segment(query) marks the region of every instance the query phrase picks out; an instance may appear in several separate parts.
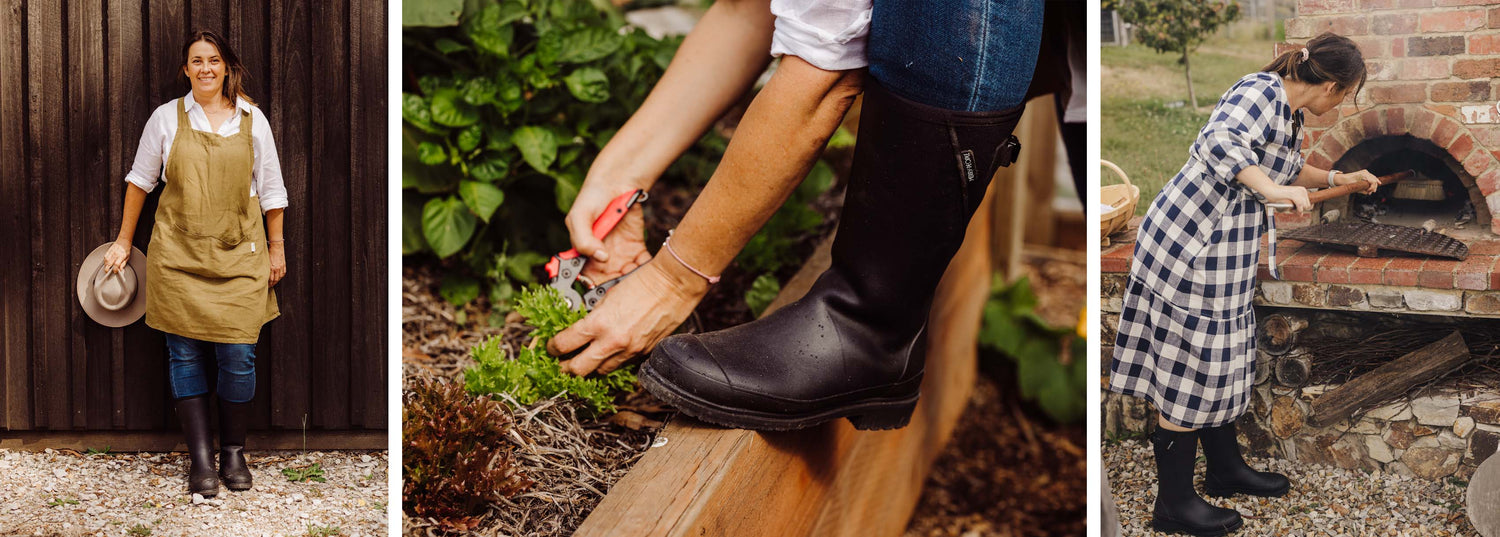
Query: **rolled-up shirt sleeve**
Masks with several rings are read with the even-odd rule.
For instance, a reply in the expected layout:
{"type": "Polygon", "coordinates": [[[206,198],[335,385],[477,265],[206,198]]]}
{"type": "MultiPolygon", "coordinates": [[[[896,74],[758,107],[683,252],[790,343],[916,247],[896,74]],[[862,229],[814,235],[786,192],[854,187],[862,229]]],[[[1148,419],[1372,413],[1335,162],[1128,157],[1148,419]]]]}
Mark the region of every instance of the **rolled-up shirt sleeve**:
{"type": "Polygon", "coordinates": [[[796,56],[821,69],[831,71],[859,69],[867,66],[866,46],[871,16],[872,0],[841,0],[819,1],[797,0],[772,0],[771,11],[776,18],[771,47],[772,56],[779,57],[785,55],[796,56]]]}
{"type": "Polygon", "coordinates": [[[167,107],[159,107],[151,116],[143,130],[132,166],[125,179],[129,183],[135,185],[150,194],[159,184],[168,141],[167,135],[172,129],[166,122],[176,118],[162,111],[167,107]]]}
{"type": "Polygon", "coordinates": [[[1192,148],[1193,155],[1211,169],[1214,177],[1228,181],[1234,179],[1240,171],[1249,166],[1258,165],[1260,159],[1254,148],[1264,145],[1268,138],[1272,119],[1276,113],[1277,91],[1270,81],[1259,77],[1243,79],[1221,98],[1192,148]]]}
{"type": "Polygon", "coordinates": [[[285,208],[289,205],[287,193],[279,163],[279,158],[269,123],[258,108],[252,108],[253,120],[252,135],[255,155],[252,185],[258,198],[263,213],[274,209],[285,208]]]}

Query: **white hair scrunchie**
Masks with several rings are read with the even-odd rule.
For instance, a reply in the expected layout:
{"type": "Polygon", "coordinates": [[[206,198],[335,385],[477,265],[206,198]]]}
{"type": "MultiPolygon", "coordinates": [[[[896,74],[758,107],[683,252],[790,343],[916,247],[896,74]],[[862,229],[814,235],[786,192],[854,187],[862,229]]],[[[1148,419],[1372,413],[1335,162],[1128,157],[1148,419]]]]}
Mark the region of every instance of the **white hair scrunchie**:
{"type": "Polygon", "coordinates": [[[1309,58],[1310,53],[1308,48],[1304,47],[1301,51],[1301,56],[1303,61],[1307,61],[1309,58]]]}

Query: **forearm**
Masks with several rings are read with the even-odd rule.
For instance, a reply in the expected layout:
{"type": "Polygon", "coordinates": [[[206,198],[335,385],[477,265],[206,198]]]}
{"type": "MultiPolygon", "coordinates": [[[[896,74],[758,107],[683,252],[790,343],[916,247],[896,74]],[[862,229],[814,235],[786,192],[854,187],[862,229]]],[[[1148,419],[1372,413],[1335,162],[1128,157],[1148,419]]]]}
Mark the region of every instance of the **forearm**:
{"type": "Polygon", "coordinates": [[[601,151],[590,170],[588,179],[593,181],[596,174],[608,174],[612,180],[623,180],[640,188],[647,188],[731,106],[744,94],[768,64],[770,42],[775,23],[767,0],[718,1],[711,6],[684,41],[662,77],[642,105],[601,151]]]}
{"type": "MultiPolygon", "coordinates": [[[[1258,166],[1254,165],[1249,165],[1238,172],[1235,177],[1238,181],[1264,196],[1271,197],[1273,192],[1281,186],[1273,180],[1258,166]]],[[[1300,175],[1298,181],[1302,181],[1300,175]]]]}
{"type": "Polygon", "coordinates": [[[283,228],[284,216],[284,208],[270,209],[265,213],[267,237],[267,240],[274,242],[284,240],[283,228]]]}
{"type": "Polygon", "coordinates": [[[754,234],[774,213],[807,174],[859,92],[863,71],[823,71],[793,56],[787,56],[766,86],[751,103],[722,160],[709,182],[676,229],[672,242],[675,251],[694,267],[709,274],[721,273],[754,234]]]}
{"type": "Polygon", "coordinates": [[[1309,165],[1304,165],[1296,179],[1292,184],[1296,186],[1301,186],[1307,188],[1325,188],[1329,186],[1328,179],[1328,170],[1319,168],[1309,165]]]}
{"type": "Polygon", "coordinates": [[[128,245],[133,242],[133,238],[145,200],[148,194],[141,188],[131,183],[127,183],[125,192],[121,223],[116,242],[128,245]]]}

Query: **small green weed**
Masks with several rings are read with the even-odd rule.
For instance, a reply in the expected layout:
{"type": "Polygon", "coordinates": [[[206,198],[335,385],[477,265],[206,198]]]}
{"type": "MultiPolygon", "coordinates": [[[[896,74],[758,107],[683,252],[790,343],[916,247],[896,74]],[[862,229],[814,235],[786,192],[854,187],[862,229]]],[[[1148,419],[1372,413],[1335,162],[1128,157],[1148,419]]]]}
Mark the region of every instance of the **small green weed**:
{"type": "Polygon", "coordinates": [[[109,455],[111,451],[111,447],[107,445],[101,450],[93,448],[87,448],[85,455],[87,456],[104,455],[109,455]]]}
{"type": "Polygon", "coordinates": [[[77,505],[80,503],[76,498],[69,496],[71,497],[56,497],[45,504],[50,507],[56,507],[64,505],[77,505]]]}
{"type": "Polygon", "coordinates": [[[282,475],[289,481],[294,482],[302,482],[315,481],[321,483],[326,482],[320,463],[314,463],[310,465],[298,467],[288,467],[281,470],[282,475]]]}
{"type": "Polygon", "coordinates": [[[1104,443],[1108,446],[1116,446],[1121,444],[1126,441],[1136,439],[1144,439],[1146,435],[1142,432],[1136,431],[1127,431],[1118,433],[1107,433],[1104,443]]]}
{"type": "Polygon", "coordinates": [[[152,535],[153,531],[150,527],[139,523],[131,526],[127,531],[127,535],[139,537],[143,537],[152,535]]]}
{"type": "Polygon", "coordinates": [[[309,524],[306,535],[309,537],[329,537],[342,535],[340,527],[331,525],[327,526],[320,526],[309,524]]]}

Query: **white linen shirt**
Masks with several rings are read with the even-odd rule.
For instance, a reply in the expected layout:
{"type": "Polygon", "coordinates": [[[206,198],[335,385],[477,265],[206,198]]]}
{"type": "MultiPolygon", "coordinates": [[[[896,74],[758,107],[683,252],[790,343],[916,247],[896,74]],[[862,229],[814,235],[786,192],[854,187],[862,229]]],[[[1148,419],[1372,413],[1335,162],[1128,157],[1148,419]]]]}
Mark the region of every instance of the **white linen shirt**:
{"type": "Polygon", "coordinates": [[[873,0],[772,0],[770,10],[776,18],[770,53],[775,57],[786,55],[796,56],[821,69],[831,71],[859,69],[867,66],[866,50],[873,0]]]}
{"type": "MultiPolygon", "coordinates": [[[[236,97],[236,113],[220,125],[217,134],[228,137],[239,133],[242,113],[248,111],[252,116],[252,137],[254,160],[249,196],[258,197],[262,212],[288,207],[288,199],[270,126],[260,109],[236,97]]],[[[173,100],[160,106],[155,110],[144,128],[133,165],[125,180],[150,194],[163,179],[163,171],[179,126],[177,112],[178,100],[173,100]]],[[[211,125],[203,109],[189,93],[184,99],[191,128],[204,132],[212,132],[211,125]]]]}

